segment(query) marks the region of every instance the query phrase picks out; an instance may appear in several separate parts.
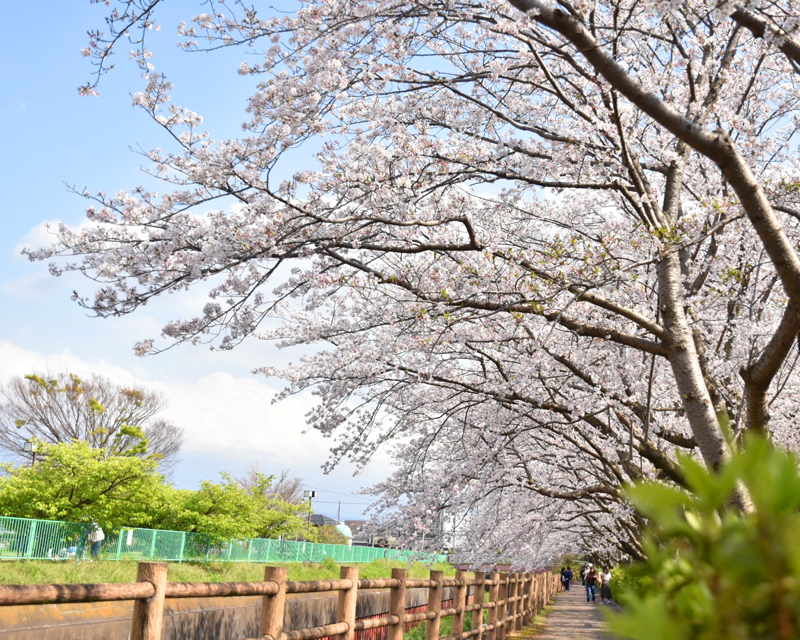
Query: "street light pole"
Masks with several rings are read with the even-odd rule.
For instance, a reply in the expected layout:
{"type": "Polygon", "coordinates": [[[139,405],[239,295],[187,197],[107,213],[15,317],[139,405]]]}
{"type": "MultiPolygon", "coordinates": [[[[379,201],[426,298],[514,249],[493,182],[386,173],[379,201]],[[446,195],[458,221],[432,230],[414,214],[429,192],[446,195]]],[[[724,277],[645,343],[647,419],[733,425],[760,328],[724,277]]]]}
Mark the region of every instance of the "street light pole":
{"type": "Polygon", "coordinates": [[[32,437],[23,444],[23,450],[27,453],[32,453],[32,460],[31,467],[35,466],[36,461],[37,449],[37,444],[32,437]]]}
{"type": "Polygon", "coordinates": [[[307,522],[310,526],[310,517],[312,513],[312,499],[317,497],[317,491],[313,490],[305,490],[303,496],[309,500],[309,510],[308,515],[307,522]]]}

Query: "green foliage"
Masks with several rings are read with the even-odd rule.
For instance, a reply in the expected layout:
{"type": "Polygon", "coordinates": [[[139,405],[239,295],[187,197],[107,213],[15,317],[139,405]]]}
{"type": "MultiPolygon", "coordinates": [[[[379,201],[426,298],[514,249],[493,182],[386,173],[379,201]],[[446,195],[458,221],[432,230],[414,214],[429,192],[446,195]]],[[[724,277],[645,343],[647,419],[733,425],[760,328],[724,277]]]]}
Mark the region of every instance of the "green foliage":
{"type": "Polygon", "coordinates": [[[218,483],[203,480],[197,491],[168,488],[169,499],[158,519],[158,528],[195,533],[205,533],[217,539],[224,539],[242,537],[256,537],[255,508],[255,501],[243,488],[226,474],[222,474],[222,481],[218,483]]]}
{"type": "Polygon", "coordinates": [[[338,531],[334,525],[325,525],[317,528],[317,538],[319,543],[336,544],[348,544],[348,538],[338,531]]]}
{"type": "Polygon", "coordinates": [[[614,567],[611,571],[613,577],[612,582],[612,594],[615,600],[619,602],[636,595],[643,595],[642,581],[645,575],[643,565],[633,565],[631,566],[620,566],[614,567]]]}
{"type": "Polygon", "coordinates": [[[195,491],[175,489],[171,487],[165,487],[166,499],[160,513],[156,518],[157,528],[208,534],[216,539],[251,538],[303,537],[314,542],[315,534],[313,526],[308,525],[302,514],[305,508],[301,505],[293,505],[275,498],[268,498],[258,492],[249,491],[227,474],[223,473],[221,482],[202,481],[199,489],[195,491]]]}
{"type": "MultiPolygon", "coordinates": [[[[39,459],[35,466],[0,465],[0,512],[0,516],[83,522],[96,521],[106,532],[125,527],[144,527],[206,534],[215,539],[301,537],[309,541],[316,541],[316,530],[306,522],[304,504],[296,505],[246,489],[225,473],[219,483],[203,481],[197,491],[176,489],[157,472],[158,457],[147,455],[145,439],[139,444],[116,452],[102,447],[93,447],[85,441],[54,444],[36,442],[39,459]]],[[[140,427],[124,426],[119,433],[128,440],[142,436],[140,427]]],[[[263,490],[268,490],[271,479],[265,476],[263,490]]]]}
{"type": "Polygon", "coordinates": [[[693,459],[685,458],[679,463],[689,491],[657,483],[642,484],[628,489],[629,498],[651,524],[644,543],[648,561],[638,568],[640,593],[629,591],[623,599],[625,613],[608,617],[611,630],[625,637],[652,640],[775,639],[800,638],[800,479],[797,460],[793,454],[774,449],[762,438],[748,438],[743,451],[737,454],[715,474],[693,459]],[[745,489],[753,504],[746,512],[731,505],[737,487],[745,489]]]}
{"type": "Polygon", "coordinates": [[[130,456],[108,456],[105,450],[91,447],[87,442],[75,442],[71,444],[47,444],[39,442],[37,447],[41,458],[35,466],[14,467],[9,464],[0,466],[5,475],[0,477],[0,515],[6,516],[82,522],[95,521],[105,528],[116,528],[122,526],[145,526],[150,523],[154,496],[160,495],[163,477],[156,474],[156,461],[130,456]]]}
{"type": "Polygon", "coordinates": [[[282,536],[289,539],[298,538],[311,542],[318,542],[318,537],[316,528],[308,523],[307,515],[310,507],[307,501],[294,504],[275,496],[273,484],[276,476],[255,472],[256,483],[243,489],[253,498],[254,520],[256,528],[256,537],[265,538],[275,538],[282,536]]]}

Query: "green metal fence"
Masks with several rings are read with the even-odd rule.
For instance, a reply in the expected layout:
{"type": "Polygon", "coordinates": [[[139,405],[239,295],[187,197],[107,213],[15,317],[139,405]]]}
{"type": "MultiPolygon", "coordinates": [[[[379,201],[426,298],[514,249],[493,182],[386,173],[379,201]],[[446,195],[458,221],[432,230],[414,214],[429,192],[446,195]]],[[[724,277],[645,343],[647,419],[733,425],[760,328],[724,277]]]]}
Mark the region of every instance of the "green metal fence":
{"type": "MultiPolygon", "coordinates": [[[[376,559],[385,559],[405,561],[445,562],[447,556],[414,551],[267,539],[239,539],[220,542],[202,534],[150,529],[124,528],[117,532],[107,532],[99,550],[99,558],[107,560],[149,560],[205,562],[252,562],[264,564],[290,562],[320,562],[329,557],[340,563],[366,563],[376,559]]],[[[89,524],[0,517],[0,559],[43,559],[64,560],[89,558],[91,545],[87,538],[93,526],[89,524]]]]}

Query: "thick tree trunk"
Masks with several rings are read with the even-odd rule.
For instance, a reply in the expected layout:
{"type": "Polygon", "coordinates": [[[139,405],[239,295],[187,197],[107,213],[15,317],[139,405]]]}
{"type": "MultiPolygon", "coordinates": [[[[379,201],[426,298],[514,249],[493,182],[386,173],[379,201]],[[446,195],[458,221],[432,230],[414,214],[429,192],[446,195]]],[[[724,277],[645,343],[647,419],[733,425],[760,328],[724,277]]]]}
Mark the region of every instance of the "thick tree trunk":
{"type": "Polygon", "coordinates": [[[730,451],[719,423],[701,368],[692,333],[684,311],[679,257],[675,251],[666,255],[657,266],[657,274],[659,289],[660,313],[665,331],[665,347],[684,409],[698,447],[706,463],[713,468],[717,467],[729,456],[730,451]]]}

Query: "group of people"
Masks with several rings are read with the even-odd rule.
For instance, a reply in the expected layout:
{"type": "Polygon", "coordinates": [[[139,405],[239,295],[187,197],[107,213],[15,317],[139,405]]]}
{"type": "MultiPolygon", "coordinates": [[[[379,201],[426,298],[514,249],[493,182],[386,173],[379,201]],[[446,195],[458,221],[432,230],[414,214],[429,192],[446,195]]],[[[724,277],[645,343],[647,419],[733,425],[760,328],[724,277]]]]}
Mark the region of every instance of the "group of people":
{"type": "MultiPolygon", "coordinates": [[[[592,563],[587,563],[581,567],[580,574],[582,585],[585,587],[587,596],[587,603],[595,602],[597,592],[599,591],[601,604],[607,604],[612,601],[611,588],[612,573],[610,569],[605,569],[601,567],[596,569],[592,563]]],[[[566,566],[561,568],[561,580],[565,590],[569,591],[574,576],[570,566],[566,566]]]]}
{"type": "Polygon", "coordinates": [[[588,563],[582,567],[581,572],[582,579],[587,595],[587,603],[591,602],[595,602],[595,597],[598,589],[600,593],[601,604],[607,604],[612,601],[611,588],[611,583],[612,577],[611,570],[602,568],[596,569],[592,563],[588,563]]]}

